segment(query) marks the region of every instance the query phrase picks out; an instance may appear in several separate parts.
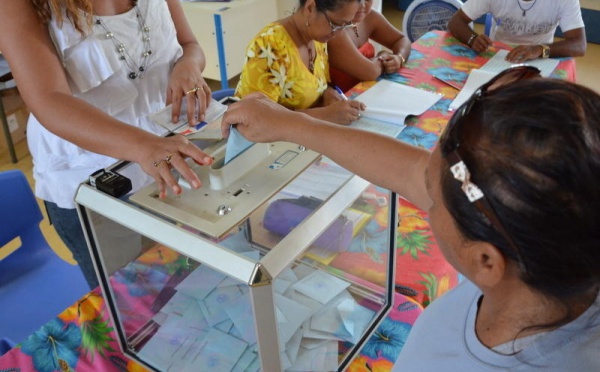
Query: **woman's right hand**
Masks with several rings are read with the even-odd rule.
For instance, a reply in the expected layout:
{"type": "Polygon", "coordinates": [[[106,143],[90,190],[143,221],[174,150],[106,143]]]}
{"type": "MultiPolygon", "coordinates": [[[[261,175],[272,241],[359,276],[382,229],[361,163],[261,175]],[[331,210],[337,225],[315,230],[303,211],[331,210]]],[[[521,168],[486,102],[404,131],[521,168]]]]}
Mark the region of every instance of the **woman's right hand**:
{"type": "Polygon", "coordinates": [[[168,137],[156,137],[152,140],[147,141],[143,141],[141,154],[143,154],[138,162],[145,173],[153,177],[155,180],[159,190],[159,198],[166,198],[167,187],[171,190],[174,195],[180,194],[182,189],[170,170],[176,169],[187,181],[194,189],[201,188],[201,181],[185,160],[186,158],[190,158],[196,163],[200,165],[208,165],[212,164],[213,158],[204,152],[192,143],[185,137],[180,135],[175,135],[168,137]]]}
{"type": "Polygon", "coordinates": [[[359,101],[353,100],[343,100],[341,101],[336,101],[324,107],[322,107],[318,116],[321,119],[331,122],[344,125],[348,125],[357,120],[361,117],[361,112],[365,110],[366,108],[365,104],[359,101]]]}

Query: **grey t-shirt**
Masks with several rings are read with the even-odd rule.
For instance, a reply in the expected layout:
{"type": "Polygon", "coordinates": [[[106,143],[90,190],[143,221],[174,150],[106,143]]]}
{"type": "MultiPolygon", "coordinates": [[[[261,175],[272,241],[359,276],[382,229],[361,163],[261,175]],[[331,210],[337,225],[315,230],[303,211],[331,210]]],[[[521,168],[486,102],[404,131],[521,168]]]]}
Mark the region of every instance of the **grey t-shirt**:
{"type": "Polygon", "coordinates": [[[475,332],[475,323],[479,299],[483,293],[470,281],[465,281],[454,289],[432,303],[420,316],[412,329],[407,341],[394,365],[393,372],[406,371],[414,372],[425,371],[540,371],[548,372],[557,371],[600,371],[600,294],[592,306],[574,321],[558,329],[546,333],[536,338],[520,352],[514,355],[504,355],[491,350],[479,341],[475,332]]]}

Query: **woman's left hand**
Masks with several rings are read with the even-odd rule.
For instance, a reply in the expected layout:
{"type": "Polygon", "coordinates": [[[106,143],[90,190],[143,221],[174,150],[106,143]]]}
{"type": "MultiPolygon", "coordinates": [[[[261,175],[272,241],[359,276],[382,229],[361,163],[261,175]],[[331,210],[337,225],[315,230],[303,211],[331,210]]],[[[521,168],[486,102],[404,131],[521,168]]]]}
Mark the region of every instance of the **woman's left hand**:
{"type": "Polygon", "coordinates": [[[202,76],[202,71],[200,66],[194,58],[186,58],[184,54],[175,64],[170,77],[167,93],[167,105],[172,102],[172,121],[175,123],[179,121],[182,105],[185,99],[187,110],[187,117],[189,125],[194,125],[205,119],[205,113],[211,98],[211,91],[208,85],[202,76]]]}
{"type": "Polygon", "coordinates": [[[389,74],[398,72],[403,65],[403,60],[399,55],[393,54],[386,51],[383,51],[378,54],[377,58],[382,65],[383,69],[383,73],[389,74]]]}

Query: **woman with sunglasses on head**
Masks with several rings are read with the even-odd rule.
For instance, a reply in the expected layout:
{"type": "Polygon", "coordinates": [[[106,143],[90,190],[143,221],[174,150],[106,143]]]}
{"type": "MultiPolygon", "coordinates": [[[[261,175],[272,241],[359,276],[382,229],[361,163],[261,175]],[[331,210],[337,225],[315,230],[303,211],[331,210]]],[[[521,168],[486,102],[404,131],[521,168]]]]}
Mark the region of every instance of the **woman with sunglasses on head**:
{"type": "Polygon", "coordinates": [[[0,5],[0,49],[8,62],[20,92],[31,113],[27,126],[28,147],[33,159],[33,173],[36,196],[45,201],[49,218],[82,270],[91,289],[99,285],[73,200],[77,187],[93,173],[114,163],[119,159],[138,163],[145,174],[155,179],[162,198],[168,189],[175,194],[183,192],[172,173],[174,168],[196,189],[201,183],[186,161],[188,157],[198,164],[211,164],[212,159],[183,136],[162,137],[166,131],[147,117],[172,102],[173,121],[178,122],[183,102],[187,102],[187,109],[184,113],[190,123],[203,119],[211,92],[202,75],[205,64],[205,56],[186,20],[179,0],[1,0],[0,5]]]}
{"type": "Polygon", "coordinates": [[[411,43],[409,38],[396,28],[379,12],[372,10],[373,0],[362,0],[360,8],[353,20],[354,26],[345,30],[327,43],[330,65],[331,82],[345,92],[360,82],[376,80],[380,75],[394,73],[404,66],[409,57],[411,49],[411,43]],[[374,46],[370,41],[374,41],[385,48],[377,53],[374,46]]]}
{"type": "Polygon", "coordinates": [[[359,0],[300,0],[300,7],[290,16],[265,26],[248,45],[244,65],[236,91],[236,96],[243,97],[253,92],[261,92],[274,101],[290,109],[304,112],[316,118],[340,124],[349,124],[358,119],[365,106],[360,101],[349,101],[329,84],[329,66],[326,43],[343,30],[353,26],[352,21],[360,5],[359,0]]]}
{"type": "Polygon", "coordinates": [[[446,258],[465,278],[461,284],[432,303],[417,320],[395,365],[394,371],[600,371],[600,296],[600,228],[600,95],[584,87],[562,80],[540,78],[536,68],[520,66],[501,73],[478,91],[453,115],[433,153],[390,138],[350,128],[328,125],[312,118],[279,109],[257,95],[231,106],[222,122],[225,135],[233,122],[244,136],[253,141],[292,141],[322,153],[367,180],[395,191],[429,213],[431,227],[446,258]]]}

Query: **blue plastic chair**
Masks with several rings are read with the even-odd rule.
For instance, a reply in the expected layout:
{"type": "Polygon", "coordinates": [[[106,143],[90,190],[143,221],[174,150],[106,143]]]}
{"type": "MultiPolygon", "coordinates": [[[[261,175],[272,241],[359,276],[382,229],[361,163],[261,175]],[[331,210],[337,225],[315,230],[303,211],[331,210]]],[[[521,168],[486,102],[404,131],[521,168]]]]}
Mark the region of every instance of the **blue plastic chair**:
{"type": "Polygon", "coordinates": [[[21,170],[0,171],[0,250],[16,238],[20,238],[21,244],[16,250],[0,261],[0,338],[8,339],[20,344],[29,335],[78,300],[89,291],[89,287],[79,267],[63,260],[50,248],[38,225],[43,219],[42,213],[25,176],[21,170]]]}
{"type": "Polygon", "coordinates": [[[231,88],[227,88],[229,89],[223,89],[215,91],[212,92],[212,98],[216,100],[216,101],[220,101],[222,99],[226,97],[233,96],[235,92],[235,89],[231,88]]]}
{"type": "Polygon", "coordinates": [[[484,33],[486,36],[490,36],[492,26],[493,22],[493,17],[491,13],[487,13],[485,18],[484,33]]]}

